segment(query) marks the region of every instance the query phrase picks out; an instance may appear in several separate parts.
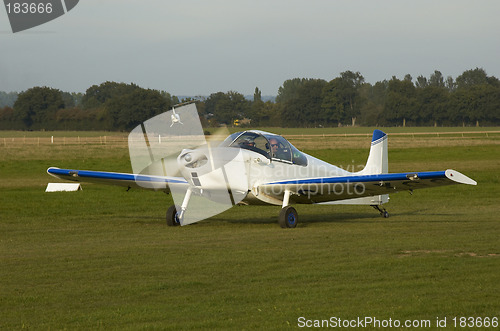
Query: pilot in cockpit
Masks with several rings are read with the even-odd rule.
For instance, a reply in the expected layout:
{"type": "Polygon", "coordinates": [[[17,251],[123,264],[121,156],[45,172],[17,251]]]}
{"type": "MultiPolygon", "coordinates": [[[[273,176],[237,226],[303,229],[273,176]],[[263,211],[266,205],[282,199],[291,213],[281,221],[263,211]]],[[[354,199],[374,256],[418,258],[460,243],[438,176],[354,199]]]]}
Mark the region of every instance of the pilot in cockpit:
{"type": "Polygon", "coordinates": [[[269,141],[271,153],[272,158],[283,159],[289,159],[289,155],[281,148],[278,140],[274,138],[270,138],[269,141]]]}

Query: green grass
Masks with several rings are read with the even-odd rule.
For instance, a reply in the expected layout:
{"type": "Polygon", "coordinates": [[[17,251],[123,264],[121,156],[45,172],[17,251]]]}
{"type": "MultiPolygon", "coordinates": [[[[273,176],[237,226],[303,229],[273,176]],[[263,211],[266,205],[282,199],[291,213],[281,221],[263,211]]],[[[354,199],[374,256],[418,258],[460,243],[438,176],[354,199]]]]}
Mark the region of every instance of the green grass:
{"type": "MultiPolygon", "coordinates": [[[[298,318],[319,319],[372,316],[382,319],[430,319],[460,316],[500,317],[500,236],[499,207],[500,145],[473,146],[396,148],[389,151],[390,171],[456,169],[479,181],[476,187],[459,185],[392,195],[387,208],[392,216],[384,220],[371,208],[360,206],[297,206],[301,223],[296,229],[284,230],[277,225],[278,207],[235,207],[208,220],[186,227],[166,228],[163,215],[172,198],[162,193],[85,184],[83,191],[68,193],[43,193],[46,183],[54,180],[45,173],[47,166],[54,166],[130,172],[127,149],[101,146],[47,147],[29,150],[0,148],[0,329],[197,329],[276,329],[296,327],[298,318]]],[[[365,163],[367,148],[307,150],[306,152],[338,164],[365,163]]]]}

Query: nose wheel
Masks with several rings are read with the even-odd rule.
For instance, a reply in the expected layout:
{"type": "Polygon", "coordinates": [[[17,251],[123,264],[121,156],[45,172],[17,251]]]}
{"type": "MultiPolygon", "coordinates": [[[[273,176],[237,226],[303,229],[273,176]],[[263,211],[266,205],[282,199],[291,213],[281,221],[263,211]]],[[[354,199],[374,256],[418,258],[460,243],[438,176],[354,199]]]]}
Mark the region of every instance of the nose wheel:
{"type": "Polygon", "coordinates": [[[178,226],[180,225],[180,221],[179,214],[178,210],[180,210],[179,206],[173,205],[169,207],[166,214],[166,221],[168,226],[178,226]]]}
{"type": "Polygon", "coordinates": [[[278,221],[281,228],[294,228],[297,226],[298,220],[298,214],[294,207],[287,205],[289,204],[289,200],[291,193],[289,190],[285,190],[283,200],[282,208],[279,215],[278,221]]]}
{"type": "Polygon", "coordinates": [[[296,210],[292,206],[288,206],[283,208],[282,208],[279,215],[279,224],[281,228],[294,228],[297,226],[298,220],[298,214],[296,210]]]}

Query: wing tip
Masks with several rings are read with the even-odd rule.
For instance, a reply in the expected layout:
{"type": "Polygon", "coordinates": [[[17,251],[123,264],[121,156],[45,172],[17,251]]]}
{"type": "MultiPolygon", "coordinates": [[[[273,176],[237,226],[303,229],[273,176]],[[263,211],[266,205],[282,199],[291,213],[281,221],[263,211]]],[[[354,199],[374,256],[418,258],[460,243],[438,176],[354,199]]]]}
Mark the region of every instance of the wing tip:
{"type": "Polygon", "coordinates": [[[46,174],[53,175],[53,170],[59,169],[61,168],[55,167],[49,167],[46,172],[48,173],[46,174]]]}
{"type": "Polygon", "coordinates": [[[447,169],[445,172],[446,177],[449,179],[458,183],[470,185],[477,185],[476,181],[461,173],[452,169],[447,169]]]}

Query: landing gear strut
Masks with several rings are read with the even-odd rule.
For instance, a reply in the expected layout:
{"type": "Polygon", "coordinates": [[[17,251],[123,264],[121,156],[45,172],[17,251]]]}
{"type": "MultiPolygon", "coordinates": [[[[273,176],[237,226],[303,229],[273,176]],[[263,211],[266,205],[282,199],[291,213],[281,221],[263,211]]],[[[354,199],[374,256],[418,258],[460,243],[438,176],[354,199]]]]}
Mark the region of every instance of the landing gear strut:
{"type": "Polygon", "coordinates": [[[185,212],[187,208],[192,192],[191,188],[188,188],[185,194],[182,205],[180,207],[176,205],[174,205],[168,208],[166,215],[166,219],[168,227],[169,226],[176,226],[181,225],[181,221],[183,220],[185,212]]]}
{"type": "Polygon", "coordinates": [[[379,211],[380,215],[384,218],[388,218],[389,217],[389,213],[387,212],[385,208],[382,207],[382,208],[378,205],[372,205],[372,207],[378,211],[379,211]]]}

